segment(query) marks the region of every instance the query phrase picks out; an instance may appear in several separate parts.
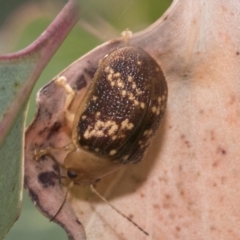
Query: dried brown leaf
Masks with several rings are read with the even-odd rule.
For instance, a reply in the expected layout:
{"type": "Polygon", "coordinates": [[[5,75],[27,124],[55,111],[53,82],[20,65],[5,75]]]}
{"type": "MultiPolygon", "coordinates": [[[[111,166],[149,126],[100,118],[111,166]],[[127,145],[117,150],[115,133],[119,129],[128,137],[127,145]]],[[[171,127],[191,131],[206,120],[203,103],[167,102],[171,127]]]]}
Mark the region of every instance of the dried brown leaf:
{"type": "MultiPolygon", "coordinates": [[[[162,67],[168,82],[169,96],[167,111],[163,122],[146,156],[141,163],[124,169],[113,175],[109,175],[100,182],[97,188],[111,203],[125,213],[131,215],[150,235],[149,239],[166,240],[182,239],[186,240],[217,239],[236,239],[240,237],[240,232],[238,227],[239,215],[237,210],[240,192],[238,185],[240,173],[238,143],[240,139],[239,130],[239,72],[238,68],[240,52],[239,47],[240,33],[238,29],[240,5],[237,1],[204,1],[176,0],[165,14],[154,24],[144,31],[134,35],[129,44],[143,47],[158,60],[162,67]]],[[[31,180],[36,198],[36,203],[49,217],[55,214],[63,199],[56,162],[47,157],[43,160],[38,162],[33,161],[35,149],[49,145],[62,146],[70,141],[69,134],[64,127],[64,121],[62,107],[64,103],[64,90],[51,83],[42,89],[38,97],[39,107],[37,116],[26,135],[26,172],[31,180]],[[39,176],[44,173],[50,173],[45,185],[39,176]],[[52,187],[48,186],[52,182],[52,187]]],[[[88,188],[74,187],[68,199],[76,215],[85,226],[88,239],[146,239],[141,232],[90,193],[88,188]]],[[[81,86],[79,97],[83,95],[98,64],[99,59],[123,43],[119,39],[99,47],[80,59],[62,73],[73,86],[81,86]]],[[[74,235],[76,218],[69,204],[65,204],[62,210],[55,218],[74,235]]],[[[56,158],[61,163],[65,157],[59,154],[56,158]]]]}

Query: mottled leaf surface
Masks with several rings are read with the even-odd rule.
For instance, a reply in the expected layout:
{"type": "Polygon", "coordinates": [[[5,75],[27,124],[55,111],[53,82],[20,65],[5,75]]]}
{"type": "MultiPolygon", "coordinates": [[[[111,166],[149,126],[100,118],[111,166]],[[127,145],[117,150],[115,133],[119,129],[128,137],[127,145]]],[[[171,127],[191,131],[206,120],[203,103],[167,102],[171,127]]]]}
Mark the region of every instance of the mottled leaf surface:
{"type": "MultiPolygon", "coordinates": [[[[240,20],[240,4],[236,0],[224,1],[213,1],[175,0],[165,14],[154,24],[145,30],[134,35],[129,44],[142,47],[160,62],[168,83],[169,95],[167,110],[164,120],[146,156],[140,164],[133,165],[105,178],[97,185],[97,189],[116,207],[131,217],[150,233],[149,239],[166,240],[238,239],[240,235],[239,225],[240,217],[238,209],[240,196],[239,180],[240,172],[238,144],[240,140],[239,107],[239,79],[240,33],[237,26],[240,20]]],[[[70,133],[64,121],[64,113],[62,109],[66,96],[63,89],[58,87],[53,82],[41,90],[38,99],[39,106],[36,118],[26,134],[27,148],[26,162],[33,164],[27,173],[34,169],[38,176],[47,172],[53,172],[49,180],[53,185],[46,184],[38,179],[31,185],[35,192],[44,192],[45,196],[39,196],[37,204],[50,218],[62,203],[63,196],[56,166],[56,162],[63,163],[65,155],[61,151],[54,155],[55,160],[49,157],[42,158],[38,163],[33,163],[33,149],[51,145],[58,147],[66,145],[70,140],[70,133]],[[47,197],[48,190],[52,195],[47,197]],[[53,200],[55,205],[51,207],[53,200]]],[[[76,217],[70,213],[70,203],[79,220],[84,224],[88,238],[92,240],[101,239],[147,239],[144,235],[127,221],[117,214],[107,205],[98,200],[90,191],[88,187],[75,186],[68,196],[68,201],[55,219],[68,229],[72,236],[76,236],[74,226],[68,222],[67,216],[76,217]]],[[[73,112],[88,85],[100,58],[117,47],[123,44],[121,40],[116,40],[99,47],[73,64],[60,74],[65,76],[71,86],[77,90],[77,98],[72,107],[73,112]]],[[[80,239],[73,237],[69,239],[80,239]]]]}

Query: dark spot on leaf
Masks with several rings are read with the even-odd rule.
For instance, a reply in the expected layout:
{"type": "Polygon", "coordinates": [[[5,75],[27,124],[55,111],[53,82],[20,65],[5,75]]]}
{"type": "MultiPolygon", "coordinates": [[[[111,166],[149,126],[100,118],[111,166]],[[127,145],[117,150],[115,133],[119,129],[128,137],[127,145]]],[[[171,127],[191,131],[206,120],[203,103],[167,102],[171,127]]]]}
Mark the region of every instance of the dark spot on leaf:
{"type": "Polygon", "coordinates": [[[215,134],[213,130],[211,131],[210,132],[210,138],[213,142],[215,139],[215,134]]]}
{"type": "Polygon", "coordinates": [[[153,207],[157,209],[161,208],[160,207],[159,204],[153,204],[153,207]]]}
{"type": "Polygon", "coordinates": [[[51,82],[49,83],[42,88],[41,90],[41,94],[46,95],[48,95],[49,90],[49,86],[53,83],[51,82]]]}
{"type": "Polygon", "coordinates": [[[40,130],[38,133],[39,137],[40,136],[49,129],[47,128],[49,127],[44,127],[44,129],[40,130]]]}
{"type": "Polygon", "coordinates": [[[84,69],[84,72],[90,76],[92,78],[93,78],[96,71],[96,68],[91,68],[93,69],[84,69]]]}
{"type": "Polygon", "coordinates": [[[33,202],[34,202],[38,203],[39,201],[38,195],[32,190],[31,189],[27,189],[29,190],[29,194],[33,202]]]}
{"type": "Polygon", "coordinates": [[[227,153],[225,149],[221,149],[222,156],[223,155],[225,155],[227,153]]]}
{"type": "Polygon", "coordinates": [[[184,139],[185,137],[184,133],[183,135],[182,133],[180,136],[181,139],[184,139]]]}
{"type": "Polygon", "coordinates": [[[180,195],[183,197],[185,194],[184,190],[181,189],[180,191],[180,195]]]}
{"type": "Polygon", "coordinates": [[[162,176],[163,177],[158,177],[159,182],[162,182],[167,183],[168,181],[166,177],[162,176]]]}
{"type": "Polygon", "coordinates": [[[219,161],[215,161],[212,163],[212,167],[214,167],[214,168],[218,167],[220,162],[219,161]]]}
{"type": "Polygon", "coordinates": [[[132,175],[131,177],[133,181],[137,184],[140,184],[145,181],[145,179],[137,177],[138,176],[132,175]]]}
{"type": "Polygon", "coordinates": [[[180,137],[184,144],[189,148],[191,147],[190,142],[187,140],[185,135],[183,134],[181,134],[180,137]]]}
{"type": "Polygon", "coordinates": [[[52,136],[53,135],[58,132],[61,127],[62,126],[60,122],[56,121],[49,130],[49,135],[48,133],[47,139],[51,138],[52,136]]]}
{"type": "Polygon", "coordinates": [[[24,183],[24,188],[27,188],[28,183],[29,179],[29,177],[25,176],[24,176],[24,180],[23,185],[24,183]]]}
{"type": "Polygon", "coordinates": [[[20,83],[18,82],[14,82],[13,86],[14,84],[14,88],[18,88],[20,85],[20,83]]]}
{"type": "Polygon", "coordinates": [[[170,207],[170,203],[168,202],[164,202],[163,204],[163,208],[166,209],[168,209],[170,207]]]}
{"type": "Polygon", "coordinates": [[[55,186],[56,178],[57,180],[59,179],[57,174],[53,171],[48,171],[50,172],[44,172],[39,174],[38,177],[39,182],[46,188],[51,186],[51,187],[55,186]]]}
{"type": "Polygon", "coordinates": [[[182,229],[178,226],[176,226],[176,229],[179,233],[181,230],[182,229]]]}
{"type": "Polygon", "coordinates": [[[81,90],[82,88],[86,87],[87,83],[85,78],[84,75],[80,75],[82,76],[78,76],[80,77],[76,80],[75,85],[76,83],[76,88],[77,90],[81,90]]]}
{"type": "Polygon", "coordinates": [[[225,179],[227,178],[223,176],[220,178],[221,184],[225,184],[227,179],[225,179]]]}
{"type": "Polygon", "coordinates": [[[36,119],[40,119],[43,118],[47,120],[50,120],[52,117],[52,113],[48,111],[49,110],[45,108],[43,109],[39,109],[42,111],[38,111],[36,118],[36,119]]]}
{"type": "Polygon", "coordinates": [[[183,168],[181,164],[180,164],[178,168],[180,173],[181,171],[182,173],[183,168]]]}
{"type": "Polygon", "coordinates": [[[165,197],[168,201],[171,197],[171,195],[169,194],[165,194],[165,197]]]}
{"type": "Polygon", "coordinates": [[[225,149],[221,147],[218,147],[217,150],[218,155],[219,154],[226,155],[226,153],[227,153],[225,149]]]}
{"type": "Polygon", "coordinates": [[[58,164],[54,163],[56,164],[53,164],[52,168],[57,172],[59,173],[59,169],[58,164]]]}
{"type": "Polygon", "coordinates": [[[236,99],[235,95],[234,95],[230,97],[229,105],[233,105],[236,101],[236,99]]]}
{"type": "Polygon", "coordinates": [[[84,215],[84,212],[82,211],[77,212],[82,215],[84,215]]]}
{"type": "Polygon", "coordinates": [[[210,226],[210,230],[212,231],[216,231],[217,230],[215,226],[211,225],[213,226],[210,226]]]}
{"type": "Polygon", "coordinates": [[[77,224],[82,225],[80,221],[78,220],[76,220],[77,224]]]}
{"type": "Polygon", "coordinates": [[[141,193],[140,192],[140,197],[143,198],[145,197],[145,194],[141,193]]]}

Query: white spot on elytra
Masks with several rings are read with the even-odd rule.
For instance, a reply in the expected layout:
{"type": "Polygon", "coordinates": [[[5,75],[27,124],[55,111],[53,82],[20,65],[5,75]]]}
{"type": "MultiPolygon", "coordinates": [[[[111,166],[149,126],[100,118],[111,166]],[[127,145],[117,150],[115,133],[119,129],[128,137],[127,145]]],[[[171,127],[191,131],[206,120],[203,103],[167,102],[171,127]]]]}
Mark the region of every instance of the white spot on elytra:
{"type": "Polygon", "coordinates": [[[107,74],[110,70],[110,67],[108,65],[105,69],[105,71],[107,74]]]}
{"type": "Polygon", "coordinates": [[[122,90],[122,95],[123,97],[126,96],[127,93],[126,90],[122,90]]]}
{"type": "Polygon", "coordinates": [[[117,131],[119,126],[117,125],[115,121],[107,120],[109,121],[104,122],[100,120],[97,120],[94,126],[89,125],[83,135],[85,139],[88,139],[92,137],[100,137],[104,136],[104,131],[102,130],[108,130],[108,134],[111,136],[112,135],[117,131]]]}
{"type": "Polygon", "coordinates": [[[92,99],[95,103],[98,97],[97,96],[93,96],[92,99]]]}
{"type": "Polygon", "coordinates": [[[143,92],[141,90],[137,89],[136,90],[137,95],[141,95],[143,92]]]}
{"type": "Polygon", "coordinates": [[[157,110],[157,107],[155,106],[152,107],[152,111],[154,114],[157,110]]]}
{"type": "Polygon", "coordinates": [[[115,77],[120,77],[122,75],[120,74],[122,73],[118,72],[112,75],[115,77]]]}
{"type": "Polygon", "coordinates": [[[144,109],[145,108],[145,104],[146,103],[142,102],[140,103],[140,107],[144,109]]]}
{"type": "Polygon", "coordinates": [[[112,74],[108,74],[107,76],[107,80],[112,81],[112,74]]]}
{"type": "Polygon", "coordinates": [[[98,119],[99,116],[100,118],[101,112],[97,112],[95,115],[98,119]]]}
{"type": "Polygon", "coordinates": [[[117,82],[117,86],[121,88],[125,88],[123,87],[125,86],[123,81],[120,79],[118,79],[117,82]]]}
{"type": "Polygon", "coordinates": [[[133,81],[133,79],[129,74],[128,76],[128,81],[131,82],[133,81]]]}
{"type": "Polygon", "coordinates": [[[130,92],[128,92],[129,100],[133,101],[134,99],[135,101],[135,96],[130,92]]]}
{"type": "Polygon", "coordinates": [[[138,106],[139,105],[139,101],[135,100],[134,101],[135,106],[138,106]]]}
{"type": "Polygon", "coordinates": [[[152,129],[148,129],[150,130],[145,130],[143,134],[143,135],[147,137],[151,135],[152,135],[153,131],[152,129]]]}
{"type": "Polygon", "coordinates": [[[134,126],[134,124],[130,122],[129,123],[129,119],[125,119],[125,120],[121,122],[121,129],[126,129],[131,130],[134,126]]]}
{"type": "Polygon", "coordinates": [[[109,153],[109,155],[113,156],[114,155],[118,152],[115,150],[111,150],[109,153]]]}
{"type": "Polygon", "coordinates": [[[132,89],[136,89],[136,83],[134,81],[132,84],[132,89]]]}
{"type": "Polygon", "coordinates": [[[114,134],[118,129],[118,125],[116,124],[114,125],[112,125],[108,131],[108,133],[110,136],[114,134]]]}

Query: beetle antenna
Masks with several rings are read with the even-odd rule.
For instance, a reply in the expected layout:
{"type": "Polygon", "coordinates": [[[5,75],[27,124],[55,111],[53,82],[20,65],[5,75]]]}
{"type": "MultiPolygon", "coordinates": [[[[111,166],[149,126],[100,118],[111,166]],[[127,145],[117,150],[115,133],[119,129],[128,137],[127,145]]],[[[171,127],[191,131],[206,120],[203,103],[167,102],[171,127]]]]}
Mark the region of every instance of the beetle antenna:
{"type": "Polygon", "coordinates": [[[130,222],[142,232],[146,235],[149,236],[148,232],[147,232],[135,222],[130,218],[121,212],[116,208],[108,201],[99,193],[93,185],[90,185],[91,191],[95,194],[102,200],[107,204],[114,210],[124,218],[128,220],[130,222]]]}
{"type": "MultiPolygon", "coordinates": [[[[59,213],[63,207],[66,201],[67,197],[68,194],[71,188],[73,187],[74,183],[75,182],[71,181],[67,188],[66,192],[64,196],[64,199],[56,213],[51,217],[50,222],[54,220],[59,213]]],[[[65,177],[64,175],[63,177],[65,177]]]]}

